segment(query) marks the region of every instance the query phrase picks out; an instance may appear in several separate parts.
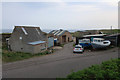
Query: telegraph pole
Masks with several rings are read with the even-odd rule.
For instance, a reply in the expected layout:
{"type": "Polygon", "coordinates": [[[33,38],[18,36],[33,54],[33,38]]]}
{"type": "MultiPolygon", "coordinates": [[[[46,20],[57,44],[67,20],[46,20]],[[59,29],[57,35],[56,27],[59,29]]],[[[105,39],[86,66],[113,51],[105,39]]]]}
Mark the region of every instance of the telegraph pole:
{"type": "Polygon", "coordinates": [[[111,27],[111,35],[112,33],[112,25],[111,27]]]}

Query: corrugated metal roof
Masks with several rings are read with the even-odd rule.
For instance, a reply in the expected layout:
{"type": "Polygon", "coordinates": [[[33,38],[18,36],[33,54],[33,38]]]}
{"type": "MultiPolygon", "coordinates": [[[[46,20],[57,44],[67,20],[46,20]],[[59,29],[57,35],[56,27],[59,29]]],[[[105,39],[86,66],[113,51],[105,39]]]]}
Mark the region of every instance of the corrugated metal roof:
{"type": "Polygon", "coordinates": [[[50,32],[48,33],[53,33],[55,31],[53,30],[50,32]]]}
{"type": "Polygon", "coordinates": [[[55,34],[58,30],[55,30],[51,33],[55,34]]]}
{"type": "Polygon", "coordinates": [[[65,34],[63,33],[67,31],[65,30],[54,30],[49,33],[52,34],[50,33],[54,34],[56,36],[62,36],[60,35],[65,34]]]}
{"type": "Polygon", "coordinates": [[[57,31],[54,35],[56,35],[62,31],[59,31],[61,30],[57,31]]]}
{"type": "Polygon", "coordinates": [[[36,41],[34,42],[29,42],[28,44],[34,45],[44,43],[47,41],[36,41]]]}
{"type": "Polygon", "coordinates": [[[85,35],[82,37],[86,37],[97,36],[105,36],[107,34],[96,34],[94,35],[85,35]]]}
{"type": "Polygon", "coordinates": [[[63,32],[62,30],[60,34],[57,35],[59,36],[63,35],[66,31],[65,29],[63,32]]]}

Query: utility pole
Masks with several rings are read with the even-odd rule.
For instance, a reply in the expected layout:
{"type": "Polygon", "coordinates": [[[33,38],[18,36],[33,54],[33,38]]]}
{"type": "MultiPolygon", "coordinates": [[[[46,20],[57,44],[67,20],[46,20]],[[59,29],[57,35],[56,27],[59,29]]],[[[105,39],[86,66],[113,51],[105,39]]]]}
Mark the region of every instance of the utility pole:
{"type": "Polygon", "coordinates": [[[112,33],[112,25],[111,27],[111,35],[112,33]]]}

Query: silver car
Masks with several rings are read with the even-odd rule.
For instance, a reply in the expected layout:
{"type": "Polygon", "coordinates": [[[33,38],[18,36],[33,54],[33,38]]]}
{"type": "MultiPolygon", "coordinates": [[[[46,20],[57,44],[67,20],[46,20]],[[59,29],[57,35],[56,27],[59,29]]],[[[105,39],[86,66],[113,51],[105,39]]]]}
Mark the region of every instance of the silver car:
{"type": "Polygon", "coordinates": [[[73,53],[80,52],[80,53],[84,52],[84,48],[80,45],[76,45],[73,50],[73,53]]]}

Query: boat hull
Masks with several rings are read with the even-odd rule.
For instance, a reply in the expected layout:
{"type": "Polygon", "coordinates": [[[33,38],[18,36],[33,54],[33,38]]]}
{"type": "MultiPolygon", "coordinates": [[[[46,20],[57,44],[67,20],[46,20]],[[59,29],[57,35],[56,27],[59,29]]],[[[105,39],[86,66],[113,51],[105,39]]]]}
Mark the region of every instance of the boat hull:
{"type": "Polygon", "coordinates": [[[94,43],[91,44],[94,49],[103,48],[109,47],[108,46],[96,44],[94,43]]]}
{"type": "Polygon", "coordinates": [[[103,41],[101,44],[97,43],[91,43],[92,47],[95,48],[104,48],[108,47],[111,43],[111,42],[107,40],[108,41],[103,41]],[[107,44],[103,43],[106,42],[107,42],[107,44]]]}

